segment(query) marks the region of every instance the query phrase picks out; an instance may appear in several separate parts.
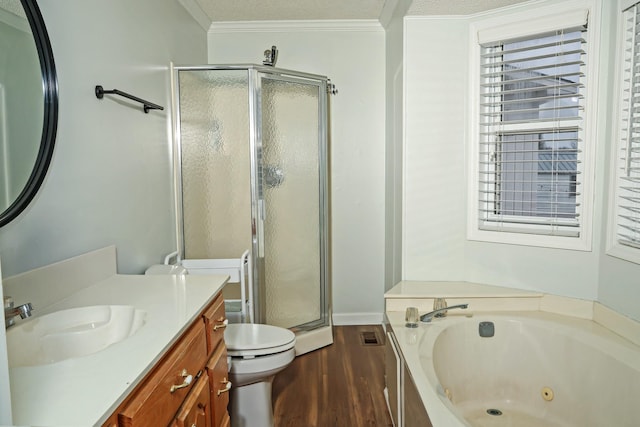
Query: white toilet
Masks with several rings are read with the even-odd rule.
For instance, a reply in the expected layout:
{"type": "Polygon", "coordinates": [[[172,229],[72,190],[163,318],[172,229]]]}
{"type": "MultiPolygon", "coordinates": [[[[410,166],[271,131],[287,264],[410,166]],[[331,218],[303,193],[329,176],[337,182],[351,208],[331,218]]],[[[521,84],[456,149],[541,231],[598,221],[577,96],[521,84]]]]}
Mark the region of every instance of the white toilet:
{"type": "MultiPolygon", "coordinates": [[[[229,360],[229,380],[232,384],[229,409],[232,427],[273,427],[273,413],[271,399],[271,392],[272,382],[276,374],[286,368],[295,359],[295,334],[287,329],[270,325],[258,324],[239,323],[226,326],[224,337],[229,360]]],[[[144,274],[181,275],[188,274],[188,270],[179,265],[167,265],[163,264],[151,266],[144,274]]]]}
{"type": "Polygon", "coordinates": [[[229,379],[233,385],[231,390],[230,405],[231,427],[273,427],[273,414],[271,398],[271,392],[272,382],[276,374],[288,366],[295,357],[295,337],[294,333],[286,329],[269,325],[257,324],[229,324],[225,331],[225,341],[231,361],[229,369],[229,379]]]}

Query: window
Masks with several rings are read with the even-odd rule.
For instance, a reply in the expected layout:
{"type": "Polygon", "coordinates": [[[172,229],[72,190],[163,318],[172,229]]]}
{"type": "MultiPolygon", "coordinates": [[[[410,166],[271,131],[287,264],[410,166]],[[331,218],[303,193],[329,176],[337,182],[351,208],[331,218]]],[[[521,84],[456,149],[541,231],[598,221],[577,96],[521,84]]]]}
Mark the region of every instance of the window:
{"type": "Polygon", "coordinates": [[[619,127],[617,137],[617,149],[613,157],[615,173],[615,197],[613,201],[613,219],[615,224],[610,232],[613,242],[613,246],[623,246],[619,249],[623,258],[640,263],[640,68],[640,27],[640,3],[636,3],[622,12],[623,21],[622,32],[622,43],[619,59],[621,74],[618,81],[619,85],[619,127]]]}
{"type": "Polygon", "coordinates": [[[561,13],[532,19],[497,28],[479,28],[476,69],[479,77],[474,88],[477,97],[475,139],[472,158],[474,171],[470,188],[474,194],[470,195],[476,213],[469,223],[469,238],[477,240],[577,249],[590,249],[590,205],[585,207],[586,194],[590,191],[591,169],[587,154],[587,117],[585,113],[588,86],[587,11],[576,11],[563,21],[561,13]]]}

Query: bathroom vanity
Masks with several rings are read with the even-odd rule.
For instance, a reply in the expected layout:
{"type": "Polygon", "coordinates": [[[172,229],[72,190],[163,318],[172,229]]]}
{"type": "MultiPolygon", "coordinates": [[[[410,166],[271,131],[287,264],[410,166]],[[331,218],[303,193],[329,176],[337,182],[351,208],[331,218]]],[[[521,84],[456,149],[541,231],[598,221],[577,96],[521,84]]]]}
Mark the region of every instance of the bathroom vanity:
{"type": "MultiPolygon", "coordinates": [[[[18,322],[7,331],[13,424],[17,425],[154,426],[158,425],[211,427],[228,426],[230,422],[226,407],[228,402],[227,354],[223,338],[226,322],[221,291],[227,280],[227,276],[170,276],[118,275],[115,269],[115,248],[111,247],[7,279],[3,283],[5,294],[12,296],[17,303],[31,302],[34,308],[34,318],[18,322]],[[36,324],[39,318],[45,323],[57,315],[72,318],[79,307],[92,313],[99,309],[124,306],[136,308],[131,333],[104,348],[77,357],[72,353],[95,341],[96,331],[113,324],[113,319],[88,327],[81,325],[83,332],[82,345],[67,346],[71,353],[58,353],[54,362],[15,354],[21,341],[11,341],[12,328],[36,324]]],[[[73,333],[62,329],[51,336],[76,339],[73,333]]],[[[122,316],[114,310],[111,317],[122,316]]],[[[24,328],[27,337],[31,327],[24,328]]]]}
{"type": "Polygon", "coordinates": [[[226,321],[222,296],[219,292],[214,299],[192,323],[173,346],[151,370],[134,391],[129,394],[103,426],[107,427],[171,425],[178,427],[206,426],[211,427],[225,427],[231,425],[227,410],[228,394],[231,384],[228,380],[228,369],[225,344],[223,338],[226,321]]]}

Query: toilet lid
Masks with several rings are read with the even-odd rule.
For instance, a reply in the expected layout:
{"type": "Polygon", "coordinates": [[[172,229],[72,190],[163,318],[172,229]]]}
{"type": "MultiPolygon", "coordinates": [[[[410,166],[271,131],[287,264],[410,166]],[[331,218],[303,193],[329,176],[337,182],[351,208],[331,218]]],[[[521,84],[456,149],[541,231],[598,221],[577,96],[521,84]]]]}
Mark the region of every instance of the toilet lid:
{"type": "Polygon", "coordinates": [[[224,337],[228,355],[231,356],[256,356],[276,353],[288,350],[295,345],[295,334],[287,329],[270,325],[258,324],[229,324],[225,330],[224,337]]]}

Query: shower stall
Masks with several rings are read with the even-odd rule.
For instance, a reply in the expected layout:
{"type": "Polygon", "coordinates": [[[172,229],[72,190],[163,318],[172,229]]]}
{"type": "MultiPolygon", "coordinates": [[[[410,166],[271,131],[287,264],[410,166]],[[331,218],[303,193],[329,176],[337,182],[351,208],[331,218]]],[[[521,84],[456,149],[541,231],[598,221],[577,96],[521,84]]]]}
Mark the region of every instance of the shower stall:
{"type": "MultiPolygon", "coordinates": [[[[328,144],[328,88],[333,87],[326,77],[258,65],[208,66],[173,66],[172,79],[175,110],[175,164],[179,258],[184,259],[207,259],[236,258],[249,248],[253,281],[253,312],[250,316],[254,321],[292,329],[297,335],[297,349],[300,354],[331,343],[330,310],[328,144]]],[[[230,287],[225,292],[225,298],[235,298],[237,290],[230,287]]]]}

